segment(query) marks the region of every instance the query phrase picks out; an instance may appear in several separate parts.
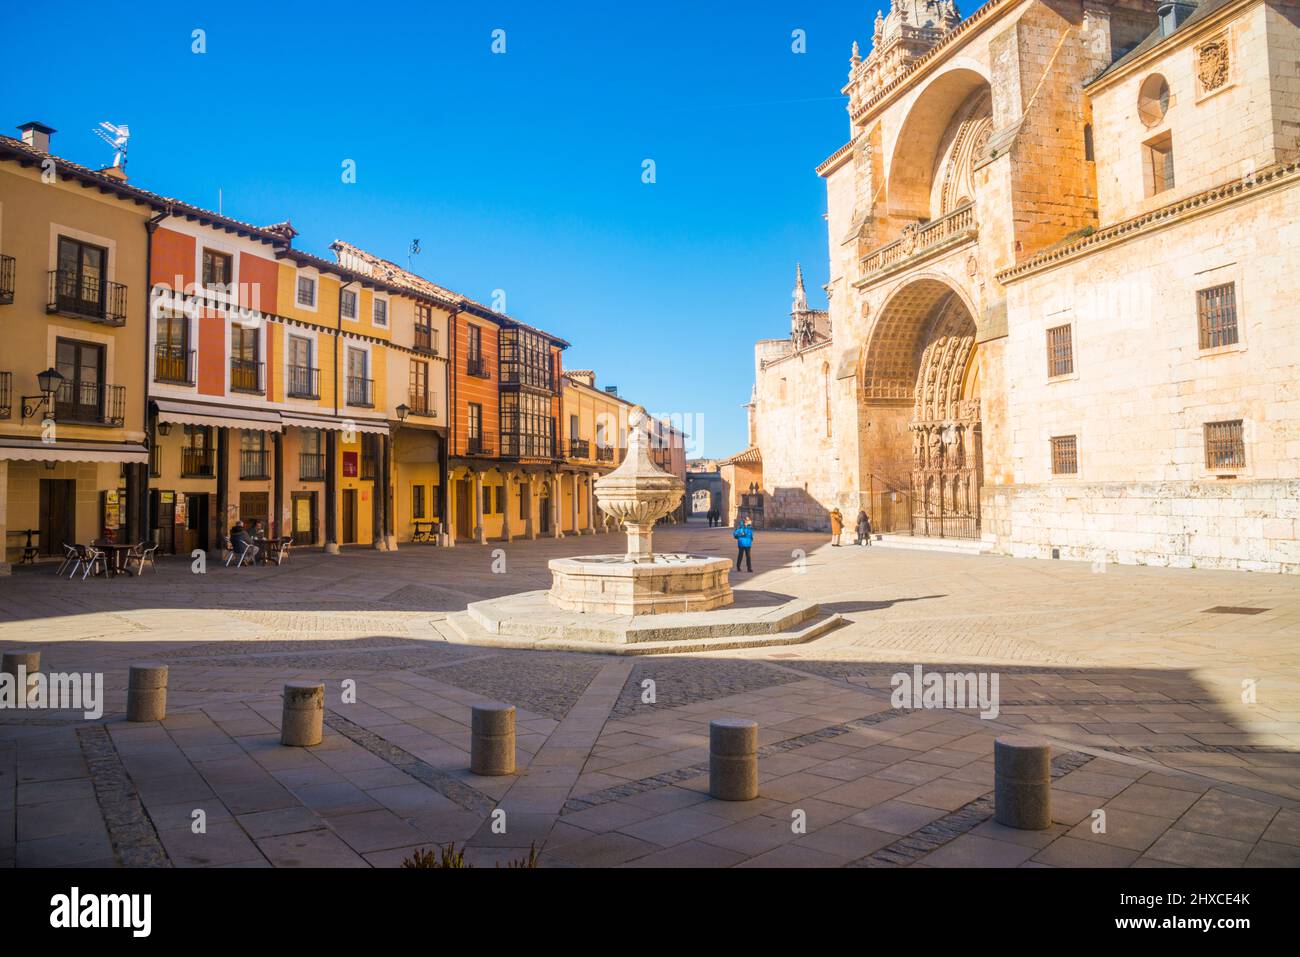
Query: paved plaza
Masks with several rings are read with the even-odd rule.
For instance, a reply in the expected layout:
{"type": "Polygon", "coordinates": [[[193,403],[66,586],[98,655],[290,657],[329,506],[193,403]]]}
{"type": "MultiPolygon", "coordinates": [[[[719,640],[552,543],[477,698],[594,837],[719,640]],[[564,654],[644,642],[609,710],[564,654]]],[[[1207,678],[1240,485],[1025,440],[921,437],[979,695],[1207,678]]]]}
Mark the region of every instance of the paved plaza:
{"type": "MultiPolygon", "coordinates": [[[[64,582],[48,566],[0,580],[0,649],[39,648],[45,672],[104,672],[107,702],[102,720],[52,711],[0,711],[0,866],[395,866],[416,849],[454,841],[478,867],[518,860],[535,844],[542,866],[1297,866],[1300,853],[1300,581],[1289,576],[1021,560],[886,548],[829,547],[823,535],[760,531],[753,574],[733,573],[732,587],[816,600],[848,622],[806,644],[685,655],[619,656],[479,647],[458,642],[444,620],[474,600],[550,586],[547,559],[620,549],[622,535],[380,552],[297,553],[282,567],[191,570],[189,559],[168,559],[142,578],[64,582]],[[993,740],[1026,729],[1053,742],[1053,825],[1046,831],[1013,831],[992,821],[993,740]],[[750,717],[760,724],[760,798],[733,804],[708,797],[708,722],[719,717],[750,717]],[[890,677],[920,665],[927,671],[997,673],[1000,713],[891,706],[890,677]],[[488,698],[518,707],[518,774],[481,778],[468,772],[470,705],[488,698]],[[302,750],[279,745],[280,688],[295,678],[326,682],[325,741],[302,750]],[[168,717],[160,723],[127,724],[124,717],[127,665],[152,659],[170,666],[168,717]],[[343,703],[346,681],[356,682],[356,703],[343,703]],[[205,833],[193,833],[194,811],[204,811],[205,833]],[[493,809],[505,811],[505,833],[493,827],[493,809]]],[[[659,549],[730,555],[729,530],[694,524],[656,532],[659,549]]]]}

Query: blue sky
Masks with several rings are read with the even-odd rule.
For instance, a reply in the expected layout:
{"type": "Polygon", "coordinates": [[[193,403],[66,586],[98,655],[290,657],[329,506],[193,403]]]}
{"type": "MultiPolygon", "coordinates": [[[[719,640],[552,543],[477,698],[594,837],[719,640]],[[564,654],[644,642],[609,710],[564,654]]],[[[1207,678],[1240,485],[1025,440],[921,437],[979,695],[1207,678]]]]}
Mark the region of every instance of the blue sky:
{"type": "Polygon", "coordinates": [[[827,279],[824,187],[813,168],[848,137],[842,87],[854,38],[867,50],[876,6],[854,2],[567,4],[376,3],[180,5],[6,5],[5,32],[31,54],[0,60],[8,128],[33,119],[55,126],[54,151],[86,165],[107,165],[112,154],[90,131],[101,119],[131,126],[130,179],[143,187],[215,209],[221,191],[224,213],[259,224],[290,219],[301,233],[296,245],[327,257],[329,242],[341,237],[401,263],[411,238],[422,240],[415,271],[483,302],[504,289],[508,313],[570,340],[565,366],[597,369],[597,380],[654,410],[700,416],[704,455],[725,456],[744,447],[744,409],[753,377],[752,340],[787,334],[794,263],[801,260],[814,306],[827,279]],[[492,30],[505,29],[506,54],[491,53],[492,30]],[[190,52],[194,29],[206,30],[207,53],[190,52]],[[806,32],[806,54],[793,54],[791,33],[806,32]],[[341,164],[356,162],[357,182],[342,183],[341,164]],[[656,183],[642,183],[643,160],[655,161],[656,183]]]}

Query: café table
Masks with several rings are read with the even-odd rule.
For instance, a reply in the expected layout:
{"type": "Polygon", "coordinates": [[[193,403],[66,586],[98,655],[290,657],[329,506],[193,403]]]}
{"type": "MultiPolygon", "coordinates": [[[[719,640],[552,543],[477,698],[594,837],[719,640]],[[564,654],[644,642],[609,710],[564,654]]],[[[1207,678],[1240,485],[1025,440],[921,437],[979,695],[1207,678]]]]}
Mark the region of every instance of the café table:
{"type": "Polygon", "coordinates": [[[107,564],[108,574],[113,577],[119,574],[134,575],[126,563],[126,555],[136,546],[121,543],[97,541],[92,541],[92,545],[105,553],[108,559],[107,564]]]}

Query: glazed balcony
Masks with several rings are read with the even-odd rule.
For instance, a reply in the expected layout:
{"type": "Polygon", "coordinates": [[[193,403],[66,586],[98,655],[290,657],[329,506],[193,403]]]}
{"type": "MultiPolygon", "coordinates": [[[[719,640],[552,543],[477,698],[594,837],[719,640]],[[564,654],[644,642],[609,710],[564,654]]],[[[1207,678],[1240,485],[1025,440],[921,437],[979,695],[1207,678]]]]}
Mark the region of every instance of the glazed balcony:
{"type": "Polygon", "coordinates": [[[922,255],[963,243],[976,237],[977,231],[973,203],[967,203],[936,220],[910,224],[903,229],[903,234],[899,239],[878,248],[862,258],[859,283],[865,283],[891,272],[922,255]]]}
{"type": "Polygon", "coordinates": [[[113,326],[125,326],[127,287],[122,284],[79,275],[73,271],[55,269],[48,272],[48,286],[47,313],[58,314],[113,326]]]}

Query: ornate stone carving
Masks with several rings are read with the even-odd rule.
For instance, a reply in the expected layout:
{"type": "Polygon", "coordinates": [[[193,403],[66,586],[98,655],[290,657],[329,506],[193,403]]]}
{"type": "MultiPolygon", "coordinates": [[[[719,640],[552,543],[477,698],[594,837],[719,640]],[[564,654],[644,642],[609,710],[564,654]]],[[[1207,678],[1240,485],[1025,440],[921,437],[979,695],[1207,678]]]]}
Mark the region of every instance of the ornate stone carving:
{"type": "Polygon", "coordinates": [[[1203,92],[1212,92],[1225,84],[1229,74],[1229,49],[1226,37],[1221,36],[1208,41],[1197,48],[1196,55],[1196,66],[1197,76],[1203,92]]]}

